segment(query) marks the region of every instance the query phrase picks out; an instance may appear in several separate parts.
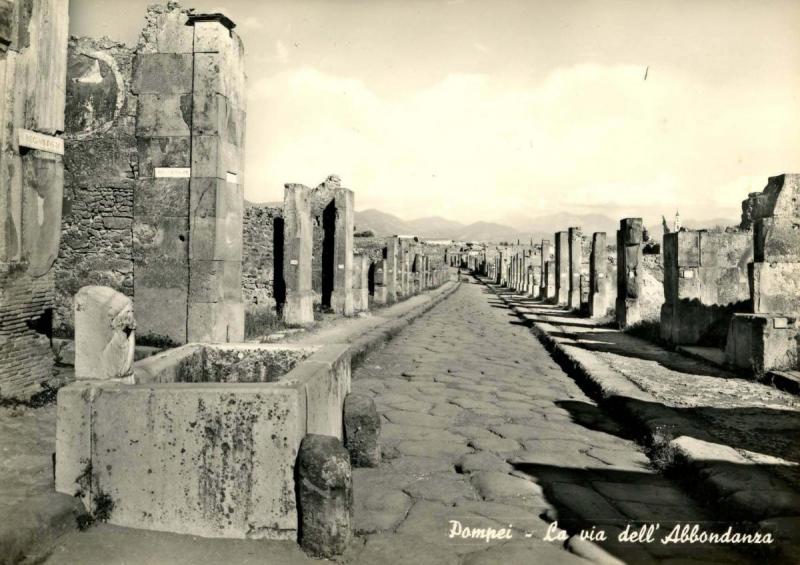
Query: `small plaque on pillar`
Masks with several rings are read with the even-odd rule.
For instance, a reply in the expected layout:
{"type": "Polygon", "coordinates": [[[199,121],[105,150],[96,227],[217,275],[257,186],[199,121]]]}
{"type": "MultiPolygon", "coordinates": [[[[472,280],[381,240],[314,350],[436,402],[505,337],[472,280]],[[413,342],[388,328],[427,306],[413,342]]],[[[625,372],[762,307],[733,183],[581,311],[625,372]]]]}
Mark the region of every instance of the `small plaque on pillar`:
{"type": "Polygon", "coordinates": [[[346,267],[345,266],[344,264],[339,264],[337,268],[342,270],[346,267]]]}
{"type": "Polygon", "coordinates": [[[226,175],[226,182],[236,184],[238,183],[238,176],[236,173],[228,172],[226,175]]]}
{"type": "Polygon", "coordinates": [[[299,264],[298,260],[294,259],[293,259],[291,260],[290,261],[290,265],[297,265],[299,264]]]}
{"type": "Polygon", "coordinates": [[[191,175],[191,168],[185,167],[154,167],[154,174],[155,178],[189,178],[191,175]]]}
{"type": "Polygon", "coordinates": [[[60,155],[64,155],[64,140],[58,137],[43,134],[29,130],[20,128],[18,130],[18,146],[43,151],[60,155]]]}

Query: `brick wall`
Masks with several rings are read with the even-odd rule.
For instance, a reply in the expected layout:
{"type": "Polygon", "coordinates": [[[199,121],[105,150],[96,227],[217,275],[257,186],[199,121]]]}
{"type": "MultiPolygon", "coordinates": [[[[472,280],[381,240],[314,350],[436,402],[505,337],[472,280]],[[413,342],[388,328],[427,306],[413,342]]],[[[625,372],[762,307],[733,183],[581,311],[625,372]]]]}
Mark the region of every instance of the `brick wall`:
{"type": "MultiPolygon", "coordinates": [[[[274,267],[275,251],[275,232],[276,222],[282,219],[282,207],[248,206],[244,212],[243,235],[243,266],[242,273],[243,295],[246,308],[263,307],[274,309],[276,305],[275,288],[275,271],[274,267]]],[[[277,243],[282,247],[282,241],[277,243]]]]}

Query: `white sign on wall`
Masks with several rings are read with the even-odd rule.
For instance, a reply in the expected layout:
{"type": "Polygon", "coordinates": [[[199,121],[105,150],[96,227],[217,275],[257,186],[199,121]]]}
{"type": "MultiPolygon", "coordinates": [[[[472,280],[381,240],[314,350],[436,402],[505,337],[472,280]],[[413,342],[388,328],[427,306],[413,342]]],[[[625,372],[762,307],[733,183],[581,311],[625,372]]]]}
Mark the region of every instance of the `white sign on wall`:
{"type": "Polygon", "coordinates": [[[189,178],[191,175],[191,168],[185,167],[155,167],[154,172],[154,176],[157,178],[189,178]]]}
{"type": "Polygon", "coordinates": [[[238,177],[237,173],[227,172],[226,178],[226,182],[236,184],[238,181],[238,177]]]}
{"type": "Polygon", "coordinates": [[[18,146],[32,149],[44,151],[61,155],[64,155],[64,140],[58,137],[43,134],[29,130],[20,128],[18,130],[18,146]]]}

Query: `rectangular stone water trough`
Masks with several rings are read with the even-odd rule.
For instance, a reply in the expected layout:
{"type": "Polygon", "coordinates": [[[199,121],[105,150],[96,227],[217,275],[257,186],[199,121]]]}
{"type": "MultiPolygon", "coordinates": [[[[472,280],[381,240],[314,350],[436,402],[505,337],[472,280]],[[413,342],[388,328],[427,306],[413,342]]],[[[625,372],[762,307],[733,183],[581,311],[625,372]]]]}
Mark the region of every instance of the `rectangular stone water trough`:
{"type": "Polygon", "coordinates": [[[116,525],[211,537],[236,538],[297,539],[294,467],[301,441],[308,432],[342,437],[342,412],[345,395],[350,391],[350,361],[346,345],[304,346],[253,344],[188,344],[136,362],[133,377],[125,381],[78,381],[59,390],[56,460],[56,491],[81,495],[88,509],[108,511],[108,522],[116,525]]]}

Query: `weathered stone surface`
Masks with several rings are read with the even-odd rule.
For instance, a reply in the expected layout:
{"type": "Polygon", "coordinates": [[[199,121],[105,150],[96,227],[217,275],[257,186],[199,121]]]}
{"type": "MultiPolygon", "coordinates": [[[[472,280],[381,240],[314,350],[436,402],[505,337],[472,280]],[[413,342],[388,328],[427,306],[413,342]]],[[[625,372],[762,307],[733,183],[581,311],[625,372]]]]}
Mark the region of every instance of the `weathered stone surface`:
{"type": "Polygon", "coordinates": [[[457,461],[456,466],[462,473],[471,473],[477,471],[493,471],[507,473],[511,471],[512,467],[506,461],[494,454],[486,451],[480,451],[475,453],[469,453],[464,455],[457,461]]]}
{"type": "Polygon", "coordinates": [[[379,441],[381,422],[373,400],[369,396],[350,394],[345,397],[344,406],[344,437],[345,445],[350,455],[351,464],[355,467],[374,467],[379,465],[381,461],[381,451],[379,441]]]}
{"type": "Polygon", "coordinates": [[[568,232],[555,232],[555,303],[559,305],[567,305],[569,296],[569,249],[568,232]]]}
{"type": "Polygon", "coordinates": [[[572,309],[579,309],[581,304],[581,289],[580,285],[582,257],[582,231],[580,227],[570,227],[568,231],[568,295],[567,306],[572,309]]]}
{"type": "Polygon", "coordinates": [[[312,434],[308,434],[301,444],[297,462],[298,486],[299,542],[305,551],[319,557],[329,558],[343,554],[352,539],[352,520],[353,504],[352,477],[348,452],[335,437],[312,434]]]}
{"type": "Polygon", "coordinates": [[[75,376],[79,379],[96,379],[101,380],[131,376],[134,358],[135,338],[135,323],[132,300],[124,295],[108,287],[88,286],[82,288],[75,296],[75,376]]]}

